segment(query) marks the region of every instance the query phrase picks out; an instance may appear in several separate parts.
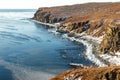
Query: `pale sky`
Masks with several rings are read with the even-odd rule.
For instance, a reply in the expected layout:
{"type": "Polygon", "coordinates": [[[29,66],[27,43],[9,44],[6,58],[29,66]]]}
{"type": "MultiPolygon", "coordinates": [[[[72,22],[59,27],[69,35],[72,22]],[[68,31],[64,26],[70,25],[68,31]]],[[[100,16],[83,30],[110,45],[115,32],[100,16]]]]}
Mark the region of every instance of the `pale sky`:
{"type": "Polygon", "coordinates": [[[36,9],[40,7],[46,7],[55,6],[66,5],[77,4],[91,2],[97,2],[95,1],[100,2],[115,2],[120,0],[98,0],[100,1],[94,0],[0,0],[0,9],[5,9],[5,8],[9,9],[13,9],[20,8],[18,9],[27,8],[25,9],[30,8],[35,8],[36,9]]]}

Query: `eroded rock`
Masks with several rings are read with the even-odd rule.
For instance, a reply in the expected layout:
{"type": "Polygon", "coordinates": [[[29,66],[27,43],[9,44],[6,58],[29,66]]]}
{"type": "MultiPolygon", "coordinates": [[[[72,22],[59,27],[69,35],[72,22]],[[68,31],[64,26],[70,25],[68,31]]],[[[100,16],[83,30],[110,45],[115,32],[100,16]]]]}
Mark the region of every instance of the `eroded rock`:
{"type": "Polygon", "coordinates": [[[86,68],[87,67],[83,68],[80,68],[69,70],[60,74],[54,78],[50,79],[53,80],[120,80],[120,66],[110,66],[108,67],[104,67],[96,68],[92,67],[86,68]]]}

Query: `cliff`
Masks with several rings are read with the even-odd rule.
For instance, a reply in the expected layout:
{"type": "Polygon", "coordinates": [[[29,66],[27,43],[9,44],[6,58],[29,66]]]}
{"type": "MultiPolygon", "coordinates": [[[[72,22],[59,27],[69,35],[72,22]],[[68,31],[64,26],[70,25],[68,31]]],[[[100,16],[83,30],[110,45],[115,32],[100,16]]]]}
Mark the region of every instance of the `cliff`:
{"type": "Polygon", "coordinates": [[[76,16],[80,18],[82,16],[88,13],[89,12],[94,11],[100,8],[105,8],[111,6],[112,3],[89,3],[87,4],[80,4],[68,6],[63,6],[53,7],[49,7],[51,8],[47,7],[39,8],[35,14],[33,18],[34,19],[42,22],[49,23],[54,23],[64,21],[68,19],[72,19],[71,18],[76,16]]]}
{"type": "MultiPolygon", "coordinates": [[[[88,3],[84,4],[80,4],[68,6],[63,6],[53,7],[47,8],[49,7],[39,8],[32,19],[45,23],[50,23],[52,24],[56,23],[60,23],[60,26],[57,27],[57,31],[63,33],[68,33],[69,38],[70,37],[74,37],[73,36],[80,39],[86,40],[91,43],[92,41],[93,47],[93,51],[96,55],[97,58],[103,58],[99,60],[101,60],[105,62],[106,63],[112,63],[117,65],[120,64],[120,8],[120,3],[88,3]],[[88,39],[89,36],[89,41],[88,39]],[[115,54],[118,53],[119,53],[119,54],[115,54]],[[107,56],[105,55],[108,54],[107,56]],[[87,35],[87,39],[86,37],[87,35]]],[[[120,66],[111,66],[109,67],[98,67],[100,68],[88,67],[80,68],[69,70],[67,71],[62,73],[54,78],[50,79],[53,80],[120,80],[120,66]]]]}
{"type": "Polygon", "coordinates": [[[104,67],[96,68],[92,67],[86,68],[80,68],[69,70],[60,74],[54,78],[50,79],[53,80],[120,80],[120,66],[110,66],[108,67],[104,67]]]}
{"type": "Polygon", "coordinates": [[[102,36],[104,37],[102,41],[99,44],[99,46],[97,50],[103,53],[108,53],[113,54],[118,51],[120,51],[120,17],[120,3],[88,3],[84,4],[80,4],[69,6],[49,7],[51,8],[46,7],[38,9],[33,18],[34,19],[41,22],[48,23],[60,23],[61,25],[58,30],[58,31],[63,32],[68,32],[81,33],[85,32],[86,34],[91,36],[94,37],[98,37],[102,36]]]}

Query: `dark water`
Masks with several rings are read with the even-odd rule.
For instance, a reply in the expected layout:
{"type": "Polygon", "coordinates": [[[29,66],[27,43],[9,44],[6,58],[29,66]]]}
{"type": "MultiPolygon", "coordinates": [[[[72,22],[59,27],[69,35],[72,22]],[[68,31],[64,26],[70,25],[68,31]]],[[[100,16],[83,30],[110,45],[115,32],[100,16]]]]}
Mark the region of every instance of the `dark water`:
{"type": "Polygon", "coordinates": [[[61,33],[56,35],[48,31],[48,30],[47,26],[42,25],[27,19],[28,18],[33,16],[34,12],[25,12],[21,11],[23,12],[5,12],[0,13],[0,80],[47,80],[51,77],[52,77],[61,72],[72,68],[69,64],[70,63],[81,63],[85,65],[91,65],[92,63],[84,57],[85,48],[82,44],[78,44],[67,40],[68,39],[64,39],[61,37],[61,33]]]}

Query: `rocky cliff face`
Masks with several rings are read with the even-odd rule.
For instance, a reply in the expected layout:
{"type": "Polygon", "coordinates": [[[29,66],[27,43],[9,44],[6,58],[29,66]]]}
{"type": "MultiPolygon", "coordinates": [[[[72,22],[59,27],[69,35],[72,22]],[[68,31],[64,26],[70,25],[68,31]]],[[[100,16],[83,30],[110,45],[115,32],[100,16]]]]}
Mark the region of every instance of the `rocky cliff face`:
{"type": "MultiPolygon", "coordinates": [[[[59,26],[57,31],[64,33],[69,33],[68,36],[72,36],[75,34],[80,34],[84,33],[87,35],[93,37],[91,38],[96,38],[103,37],[101,41],[97,44],[99,46],[95,46],[96,51],[94,52],[98,52],[97,51],[104,54],[106,53],[108,54],[112,54],[112,55],[117,52],[120,52],[120,3],[89,3],[85,4],[81,4],[69,6],[54,7],[48,8],[39,8],[37,12],[35,14],[33,18],[33,19],[46,23],[52,23],[52,24],[56,23],[60,23],[60,26],[59,26]]],[[[59,75],[52,79],[50,80],[120,80],[120,66],[110,66],[112,67],[108,67],[94,68],[93,67],[87,68],[81,68],[70,70],[67,71],[59,75]]]]}
{"type": "Polygon", "coordinates": [[[104,67],[96,68],[92,67],[86,68],[79,68],[71,70],[69,70],[65,72],[60,74],[54,78],[50,79],[53,80],[120,80],[120,66],[115,66],[117,67],[113,66],[109,66],[111,67],[104,67]]]}
{"type": "Polygon", "coordinates": [[[103,53],[109,53],[113,54],[115,52],[120,51],[120,3],[88,3],[86,4],[81,4],[69,6],[53,7],[49,8],[47,7],[43,8],[39,8],[35,14],[33,18],[34,19],[38,21],[40,21],[46,23],[61,23],[61,25],[58,30],[59,31],[64,32],[70,32],[81,33],[85,32],[87,34],[91,36],[96,37],[104,36],[103,40],[102,41],[99,45],[99,51],[101,51],[103,53]]]}
{"type": "Polygon", "coordinates": [[[61,26],[67,29],[69,33],[70,32],[74,32],[79,34],[84,32],[89,35],[93,37],[97,37],[104,36],[103,39],[99,45],[99,51],[103,53],[108,53],[113,54],[118,51],[120,51],[120,19],[112,19],[114,20],[108,19],[109,20],[105,19],[100,19],[102,20],[88,20],[81,22],[73,23],[67,22],[69,23],[65,23],[61,26]]]}
{"type": "Polygon", "coordinates": [[[110,7],[109,6],[113,3],[97,3],[97,5],[93,3],[89,3],[87,4],[79,4],[81,5],[77,4],[79,5],[65,6],[56,7],[52,7],[48,8],[50,7],[39,8],[35,14],[33,18],[34,19],[42,22],[49,23],[55,23],[59,22],[64,21],[67,19],[72,18],[74,16],[81,16],[87,13],[87,12],[96,10],[100,8],[110,7]]]}
{"type": "Polygon", "coordinates": [[[48,23],[55,23],[63,21],[68,17],[66,15],[65,17],[59,16],[55,16],[49,11],[44,11],[44,9],[39,9],[35,14],[33,19],[37,20],[41,22],[48,23]]]}
{"type": "Polygon", "coordinates": [[[105,36],[103,40],[100,45],[102,53],[104,50],[105,53],[109,52],[110,54],[110,50],[112,52],[120,51],[120,20],[115,20],[110,23],[109,24],[107,28],[106,26],[105,36]]]}

